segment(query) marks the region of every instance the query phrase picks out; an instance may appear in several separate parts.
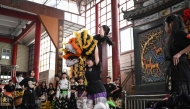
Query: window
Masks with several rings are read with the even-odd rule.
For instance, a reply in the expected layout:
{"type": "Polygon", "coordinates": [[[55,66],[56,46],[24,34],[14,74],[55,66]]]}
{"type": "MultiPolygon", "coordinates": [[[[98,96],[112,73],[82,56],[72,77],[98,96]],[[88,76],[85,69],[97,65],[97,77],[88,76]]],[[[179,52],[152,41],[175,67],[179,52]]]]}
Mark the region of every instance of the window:
{"type": "Polygon", "coordinates": [[[120,38],[121,44],[120,42],[121,46],[121,53],[124,52],[131,50],[135,49],[134,48],[133,39],[133,28],[129,27],[131,28],[126,28],[126,29],[121,31],[120,34],[120,38]]]}
{"type": "Polygon", "coordinates": [[[10,51],[11,53],[10,49],[8,49],[2,48],[2,57],[0,58],[5,59],[10,59],[10,51]]]}
{"type": "Polygon", "coordinates": [[[86,22],[86,29],[88,29],[89,34],[94,35],[95,33],[95,7],[91,7],[93,8],[89,8],[89,9],[86,13],[86,20],[85,18],[86,22]]]}
{"type": "MultiPolygon", "coordinates": [[[[64,19],[67,21],[69,21],[77,24],[84,25],[85,21],[85,18],[83,16],[79,16],[79,15],[67,12],[65,12],[64,19]]],[[[49,40],[48,39],[48,41],[49,41],[49,40]]]]}
{"type": "MultiPolygon", "coordinates": [[[[120,31],[121,49],[120,48],[121,52],[130,51],[128,50],[133,50],[134,46],[133,48],[133,29],[131,27],[132,23],[123,18],[123,14],[121,10],[122,7],[125,10],[130,10],[134,8],[134,4],[133,0],[119,0],[119,12],[117,17],[118,17],[119,26],[122,31],[120,31]],[[127,36],[124,34],[128,33],[129,35],[127,36]],[[126,43],[127,41],[127,45],[126,43]]],[[[98,0],[100,2],[98,6],[99,18],[99,22],[100,24],[109,26],[110,30],[109,34],[111,38],[112,28],[112,21],[111,4],[111,0],[98,0]]],[[[95,13],[95,8],[94,6],[90,8],[90,4],[89,3],[86,7],[87,11],[84,13],[86,14],[85,19],[86,23],[85,25],[86,27],[92,35],[95,34],[95,28],[96,30],[95,24],[95,20],[96,22],[94,11],[95,13]]],[[[112,56],[112,46],[108,47],[107,46],[108,57],[112,56]]],[[[97,4],[97,1],[97,0],[96,1],[97,4]]]]}
{"type": "Polygon", "coordinates": [[[120,6],[119,13],[119,24],[120,28],[126,27],[130,25],[131,25],[131,23],[125,19],[123,18],[123,14],[121,10],[122,7],[125,12],[127,10],[128,11],[132,9],[134,9],[134,1],[132,0],[120,0],[119,3],[119,8],[120,6]]]}
{"type": "MultiPolygon", "coordinates": [[[[112,26],[111,21],[111,0],[105,0],[101,2],[99,10],[100,12],[100,17],[99,15],[100,19],[100,23],[103,25],[106,25],[110,27],[112,27],[111,24],[112,26]]],[[[111,34],[111,31],[110,32],[111,34]]]]}
{"type": "Polygon", "coordinates": [[[55,58],[56,49],[53,43],[50,39],[50,38],[46,32],[42,37],[41,39],[40,54],[40,72],[43,72],[50,69],[53,70],[55,70],[55,60],[56,56],[55,58]]]}
{"type": "Polygon", "coordinates": [[[108,57],[111,57],[112,55],[112,46],[107,45],[107,53],[108,57]]]}
{"type": "MultiPolygon", "coordinates": [[[[29,55],[28,68],[29,70],[33,70],[34,58],[34,44],[33,44],[29,46],[29,55]]],[[[41,56],[41,51],[40,54],[41,56]]]]}

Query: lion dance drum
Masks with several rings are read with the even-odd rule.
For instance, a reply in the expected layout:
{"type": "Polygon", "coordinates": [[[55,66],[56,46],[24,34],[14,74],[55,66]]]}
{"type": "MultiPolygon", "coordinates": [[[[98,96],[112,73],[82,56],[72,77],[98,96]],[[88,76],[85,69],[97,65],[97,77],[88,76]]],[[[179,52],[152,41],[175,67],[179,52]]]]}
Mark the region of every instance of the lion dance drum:
{"type": "Polygon", "coordinates": [[[24,94],[24,90],[20,89],[16,89],[14,97],[14,102],[16,109],[18,106],[19,108],[22,102],[22,99],[24,94]]]}
{"type": "Polygon", "coordinates": [[[2,93],[1,91],[0,98],[0,109],[12,109],[13,105],[13,98],[12,94],[7,92],[8,93],[2,93]]]}

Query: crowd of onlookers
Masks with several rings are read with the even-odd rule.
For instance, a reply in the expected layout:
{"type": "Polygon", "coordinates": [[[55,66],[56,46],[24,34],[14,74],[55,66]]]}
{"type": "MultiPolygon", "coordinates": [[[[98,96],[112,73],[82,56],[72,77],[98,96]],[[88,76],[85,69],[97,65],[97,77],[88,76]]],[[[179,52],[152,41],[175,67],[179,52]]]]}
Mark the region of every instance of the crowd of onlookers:
{"type": "MultiPolygon", "coordinates": [[[[42,83],[37,82],[36,85],[35,90],[36,96],[36,100],[39,101],[38,104],[39,105],[38,107],[43,109],[43,105],[40,104],[47,102],[45,101],[49,101],[51,103],[50,105],[53,105],[52,102],[60,98],[56,97],[56,93],[58,89],[60,80],[62,80],[64,76],[55,75],[55,76],[56,83],[54,87],[54,83],[50,83],[47,85],[45,81],[40,82],[42,83]]],[[[71,109],[82,109],[81,106],[83,102],[80,100],[85,99],[87,99],[86,86],[84,83],[84,78],[82,77],[78,77],[80,78],[70,78],[69,82],[70,87],[68,87],[70,90],[70,97],[68,101],[68,107],[69,105],[71,109]]],[[[118,78],[113,82],[111,82],[111,77],[109,76],[106,77],[107,82],[104,85],[105,89],[106,87],[107,96],[107,100],[115,102],[113,101],[115,101],[119,99],[122,91],[122,87],[120,85],[120,79],[118,78]]],[[[18,74],[20,75],[16,78],[17,81],[18,82],[14,84],[13,80],[9,80],[8,84],[5,85],[3,89],[4,89],[3,93],[9,92],[13,94],[13,97],[15,93],[14,92],[19,89],[22,90],[22,85],[21,87],[18,83],[22,81],[24,79],[22,76],[22,74],[18,74]]],[[[45,107],[51,109],[52,109],[52,106],[50,107],[45,107]]]]}

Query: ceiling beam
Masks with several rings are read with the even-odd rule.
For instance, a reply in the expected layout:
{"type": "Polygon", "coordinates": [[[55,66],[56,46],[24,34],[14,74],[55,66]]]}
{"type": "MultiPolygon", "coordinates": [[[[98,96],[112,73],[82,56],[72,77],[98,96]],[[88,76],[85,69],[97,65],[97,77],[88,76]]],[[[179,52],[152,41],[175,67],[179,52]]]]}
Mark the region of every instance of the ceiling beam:
{"type": "Polygon", "coordinates": [[[35,26],[35,24],[34,26],[35,22],[31,22],[30,24],[26,24],[26,28],[23,28],[21,33],[16,37],[15,38],[13,44],[17,43],[19,41],[27,35],[35,26]]]}
{"type": "Polygon", "coordinates": [[[22,19],[32,21],[37,21],[38,20],[38,16],[36,15],[34,15],[26,13],[13,10],[0,7],[0,14],[3,15],[13,17],[22,19]]]}
{"type": "Polygon", "coordinates": [[[45,5],[46,4],[48,0],[47,0],[42,4],[45,5]]]}
{"type": "MultiPolygon", "coordinates": [[[[0,26],[2,26],[12,28],[18,26],[18,22],[13,23],[5,20],[1,20],[0,18],[0,23],[1,21],[0,26]]],[[[19,28],[23,28],[20,26],[19,24],[19,28]]]]}
{"type": "Polygon", "coordinates": [[[11,44],[15,41],[13,39],[2,37],[0,35],[0,42],[9,43],[11,44]]]}
{"type": "Polygon", "coordinates": [[[11,0],[0,0],[0,4],[11,7],[23,10],[37,14],[45,15],[50,17],[57,18],[63,20],[64,20],[64,12],[67,12],[59,9],[58,9],[48,6],[47,6],[40,4],[32,2],[25,0],[19,0],[19,4],[15,6],[16,5],[11,5],[11,0]]]}

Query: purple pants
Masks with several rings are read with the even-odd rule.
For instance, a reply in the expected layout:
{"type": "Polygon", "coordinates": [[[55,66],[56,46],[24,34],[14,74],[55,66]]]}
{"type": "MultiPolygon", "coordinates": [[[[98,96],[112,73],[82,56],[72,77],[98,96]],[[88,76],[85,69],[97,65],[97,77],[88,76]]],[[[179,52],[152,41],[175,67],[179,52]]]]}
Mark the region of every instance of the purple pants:
{"type": "Polygon", "coordinates": [[[100,102],[104,103],[105,105],[107,101],[106,96],[107,96],[106,92],[102,92],[100,93],[92,94],[88,94],[88,101],[92,101],[90,102],[94,104],[92,105],[95,105],[100,102]]]}

